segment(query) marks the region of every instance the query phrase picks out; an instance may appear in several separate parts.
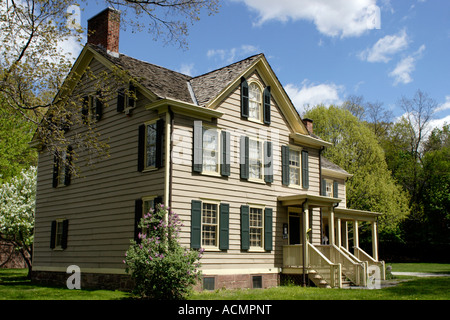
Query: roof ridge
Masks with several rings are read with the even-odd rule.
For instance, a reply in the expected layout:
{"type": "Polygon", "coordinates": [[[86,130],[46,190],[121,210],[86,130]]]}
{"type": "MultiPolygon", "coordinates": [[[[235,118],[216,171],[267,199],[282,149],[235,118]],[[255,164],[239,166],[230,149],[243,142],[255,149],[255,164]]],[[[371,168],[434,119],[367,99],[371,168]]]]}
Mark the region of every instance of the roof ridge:
{"type": "Polygon", "coordinates": [[[257,56],[264,56],[264,53],[259,53],[240,60],[224,66],[220,68],[212,70],[208,72],[191,78],[189,81],[205,76],[215,72],[217,72],[226,68],[228,68],[234,65],[241,63],[246,60],[249,60],[257,56]]]}

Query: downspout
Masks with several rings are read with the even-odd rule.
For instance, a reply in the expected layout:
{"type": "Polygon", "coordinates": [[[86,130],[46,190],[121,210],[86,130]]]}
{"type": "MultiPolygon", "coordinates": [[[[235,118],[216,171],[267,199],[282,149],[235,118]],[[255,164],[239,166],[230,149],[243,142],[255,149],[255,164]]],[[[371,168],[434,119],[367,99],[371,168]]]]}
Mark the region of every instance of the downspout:
{"type": "Polygon", "coordinates": [[[166,112],[165,145],[165,184],[164,199],[164,203],[165,205],[170,207],[171,206],[170,201],[170,189],[171,163],[171,127],[171,120],[170,105],[169,107],[169,111],[166,112]]]}
{"type": "Polygon", "coordinates": [[[170,168],[169,173],[169,189],[168,187],[169,193],[169,206],[171,209],[172,205],[172,200],[173,172],[173,161],[172,157],[173,143],[173,137],[172,139],[174,124],[174,114],[169,105],[168,111],[170,116],[171,123],[170,128],[170,147],[169,145],[170,159],[169,164],[170,168]]]}

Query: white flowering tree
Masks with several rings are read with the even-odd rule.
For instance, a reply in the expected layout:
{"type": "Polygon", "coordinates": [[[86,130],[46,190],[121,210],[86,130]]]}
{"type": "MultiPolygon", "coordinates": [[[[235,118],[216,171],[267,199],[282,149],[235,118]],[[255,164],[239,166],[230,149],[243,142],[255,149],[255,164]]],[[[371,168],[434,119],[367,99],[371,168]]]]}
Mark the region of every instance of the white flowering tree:
{"type": "Polygon", "coordinates": [[[21,174],[13,178],[7,183],[3,184],[0,188],[0,242],[11,244],[23,257],[28,267],[31,272],[31,264],[35,208],[36,180],[37,169],[33,166],[26,170],[22,170],[21,174]]]}

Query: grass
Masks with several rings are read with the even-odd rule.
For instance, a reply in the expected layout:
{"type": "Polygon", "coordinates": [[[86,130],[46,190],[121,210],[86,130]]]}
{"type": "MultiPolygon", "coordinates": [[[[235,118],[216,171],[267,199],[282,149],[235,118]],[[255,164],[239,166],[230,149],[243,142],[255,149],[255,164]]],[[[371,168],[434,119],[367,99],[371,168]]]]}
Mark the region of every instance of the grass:
{"type": "MultiPolygon", "coordinates": [[[[434,277],[424,278],[403,276],[393,280],[399,283],[395,286],[376,290],[358,289],[322,289],[309,287],[305,288],[297,286],[282,286],[263,290],[257,289],[223,290],[195,292],[190,295],[189,300],[450,300],[450,277],[434,277]]],[[[27,269],[0,269],[0,300],[128,300],[133,298],[128,292],[103,290],[70,290],[64,287],[55,287],[32,284],[26,277],[27,269]]],[[[404,264],[392,263],[392,271],[403,272],[419,272],[450,273],[450,264],[404,264]]]]}

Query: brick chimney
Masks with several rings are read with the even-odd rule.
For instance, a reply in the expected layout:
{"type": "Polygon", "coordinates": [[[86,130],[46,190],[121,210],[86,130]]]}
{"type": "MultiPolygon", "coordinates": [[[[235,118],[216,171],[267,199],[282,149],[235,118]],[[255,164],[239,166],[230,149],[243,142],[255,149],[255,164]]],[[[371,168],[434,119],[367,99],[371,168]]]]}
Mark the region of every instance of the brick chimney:
{"type": "Polygon", "coordinates": [[[306,128],[311,135],[313,132],[313,121],[312,119],[308,119],[306,118],[302,120],[304,124],[306,127],[306,128]]]}
{"type": "Polygon", "coordinates": [[[120,22],[120,11],[109,7],[88,20],[88,43],[101,46],[110,54],[114,56],[118,57],[119,53],[119,44],[120,22]]]}

